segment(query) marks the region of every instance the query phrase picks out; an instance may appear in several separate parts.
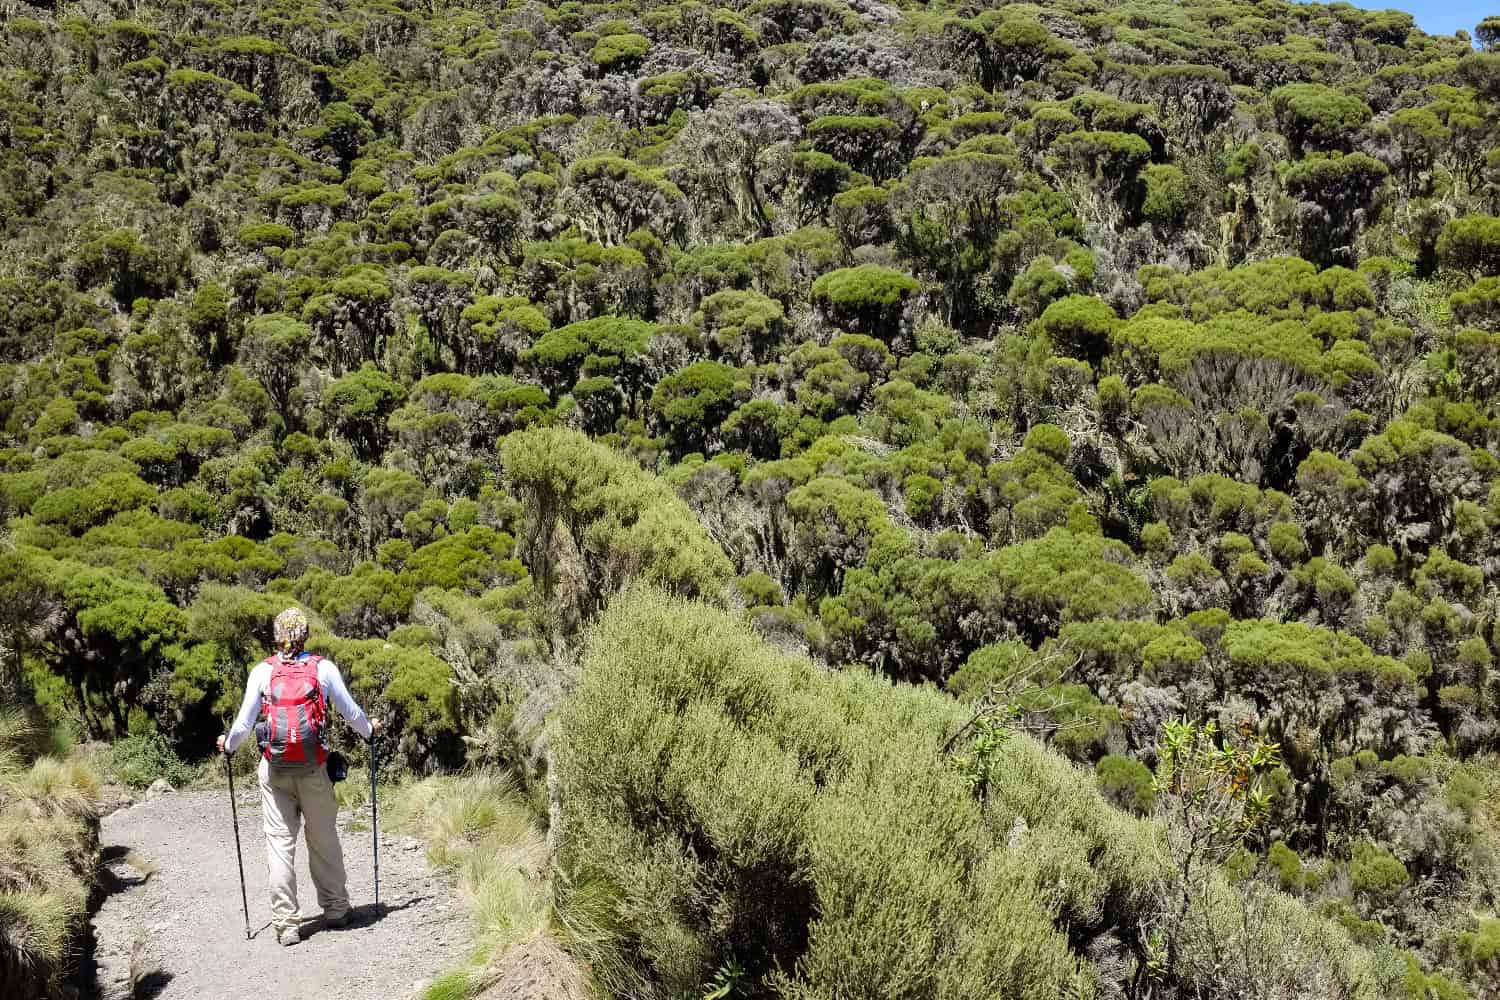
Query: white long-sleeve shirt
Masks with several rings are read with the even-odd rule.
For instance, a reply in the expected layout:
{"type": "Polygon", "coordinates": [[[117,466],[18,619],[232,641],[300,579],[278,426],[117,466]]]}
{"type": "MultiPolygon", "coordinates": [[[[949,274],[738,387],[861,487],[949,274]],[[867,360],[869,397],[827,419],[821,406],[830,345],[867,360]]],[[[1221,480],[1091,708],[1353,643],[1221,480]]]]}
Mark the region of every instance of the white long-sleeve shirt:
{"type": "MultiPolygon", "coordinates": [[[[260,714],[263,699],[269,687],[271,665],[269,661],[262,661],[250,673],[237,717],[225,741],[226,751],[233,752],[251,731],[260,714]]],[[[326,701],[332,704],[361,736],[369,738],[372,732],[371,724],[365,713],[348,692],[339,670],[332,659],[323,658],[318,665],[318,683],[326,701]]]]}

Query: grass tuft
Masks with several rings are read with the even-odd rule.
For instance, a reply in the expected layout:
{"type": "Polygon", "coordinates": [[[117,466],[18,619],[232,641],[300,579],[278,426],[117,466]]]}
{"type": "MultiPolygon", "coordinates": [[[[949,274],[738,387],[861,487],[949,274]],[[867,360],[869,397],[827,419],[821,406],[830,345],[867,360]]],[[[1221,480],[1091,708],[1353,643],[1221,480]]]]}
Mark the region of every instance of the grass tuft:
{"type": "Polygon", "coordinates": [[[469,1000],[476,992],[476,983],[472,972],[464,967],[448,972],[432,983],[423,993],[422,1000],[469,1000]]]}
{"type": "Polygon", "coordinates": [[[472,965],[452,971],[433,984],[424,996],[429,1000],[469,997],[484,983],[484,972],[512,946],[546,933],[551,921],[551,888],[547,876],[547,849],[545,837],[510,779],[488,771],[469,775],[429,778],[401,788],[391,797],[389,809],[394,826],[426,842],[428,861],[452,877],[476,927],[476,947],[472,965]]]}
{"type": "Polygon", "coordinates": [[[18,776],[12,785],[20,797],[40,804],[49,811],[86,819],[94,814],[100,791],[100,782],[97,774],[80,759],[72,757],[65,759],[44,757],[37,760],[29,770],[18,776]]]}
{"type": "MultiPolygon", "coordinates": [[[[13,956],[23,978],[28,972],[37,979],[43,979],[48,969],[62,964],[66,958],[71,927],[77,915],[70,900],[60,893],[39,891],[0,892],[0,941],[13,956]]],[[[6,992],[6,996],[30,995],[22,991],[16,993],[6,992]]]]}
{"type": "Polygon", "coordinates": [[[77,934],[86,918],[88,897],[98,865],[98,822],[95,804],[100,781],[85,759],[77,753],[61,756],[47,755],[62,747],[56,734],[21,711],[0,710],[0,997],[53,996],[60,990],[77,934]]]}

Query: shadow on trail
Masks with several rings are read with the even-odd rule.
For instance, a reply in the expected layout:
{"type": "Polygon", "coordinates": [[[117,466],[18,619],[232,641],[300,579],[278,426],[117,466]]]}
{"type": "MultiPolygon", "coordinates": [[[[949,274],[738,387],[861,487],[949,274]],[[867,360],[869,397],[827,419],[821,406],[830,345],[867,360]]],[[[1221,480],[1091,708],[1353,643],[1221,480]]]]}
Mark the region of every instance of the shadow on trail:
{"type": "MultiPolygon", "coordinates": [[[[124,845],[105,845],[100,847],[98,871],[90,904],[91,918],[107,898],[143,885],[156,873],[156,866],[129,847],[124,845]]],[[[102,990],[98,981],[99,968],[95,930],[91,920],[88,933],[81,941],[75,964],[74,980],[79,996],[93,1000],[109,996],[102,990]]],[[[157,969],[146,973],[135,979],[130,996],[132,1000],[152,1000],[160,995],[175,977],[169,972],[157,969]]]]}
{"type": "MultiPolygon", "coordinates": [[[[91,918],[108,898],[145,884],[154,872],[155,868],[125,845],[105,845],[100,848],[96,877],[89,902],[90,923],[87,934],[79,936],[72,962],[74,970],[72,979],[79,996],[96,1000],[103,995],[98,984],[97,940],[91,918]]],[[[135,998],[156,997],[172,978],[168,973],[151,973],[136,987],[135,998]],[[153,988],[146,981],[162,977],[153,988]]]]}
{"type": "Polygon", "coordinates": [[[146,864],[128,847],[119,844],[101,847],[100,855],[99,876],[95,890],[102,895],[95,902],[95,909],[102,898],[142,885],[150,878],[155,869],[146,864]]]}
{"type": "Polygon", "coordinates": [[[133,1000],[153,1000],[161,994],[174,978],[172,974],[161,970],[157,970],[147,974],[134,982],[133,1000]]]}
{"type": "MultiPolygon", "coordinates": [[[[373,902],[351,907],[348,923],[342,927],[335,928],[326,926],[320,918],[312,918],[304,922],[299,929],[300,936],[304,941],[316,934],[340,934],[373,926],[391,914],[409,909],[426,901],[427,897],[417,896],[395,905],[381,903],[378,910],[373,902]]],[[[256,931],[257,935],[270,924],[256,931]]]]}

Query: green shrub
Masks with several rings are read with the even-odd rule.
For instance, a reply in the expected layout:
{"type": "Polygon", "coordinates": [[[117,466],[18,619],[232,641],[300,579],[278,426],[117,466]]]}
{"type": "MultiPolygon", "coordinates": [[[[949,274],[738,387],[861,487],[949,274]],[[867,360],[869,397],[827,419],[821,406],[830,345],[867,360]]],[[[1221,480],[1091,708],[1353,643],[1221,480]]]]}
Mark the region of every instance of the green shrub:
{"type": "Polygon", "coordinates": [[[156,489],[133,474],[121,472],[105,474],[90,486],[79,488],[69,487],[51,491],[37,499],[32,506],[32,512],[39,523],[62,528],[79,535],[88,528],[102,523],[117,513],[152,506],[157,498],[156,489]]]}
{"type": "Polygon", "coordinates": [[[750,381],[740,370],[720,362],[703,360],[661,378],[651,394],[650,408],[680,442],[681,453],[701,447],[716,431],[738,402],[743,401],[750,393],[750,381]]]}
{"type": "Polygon", "coordinates": [[[607,597],[636,577],[682,594],[720,602],[734,573],[728,559],[703,530],[692,510],[662,482],[619,454],[570,430],[535,429],[511,435],[500,446],[504,465],[525,505],[527,521],[522,544],[523,557],[546,597],[556,596],[566,620],[576,621],[601,606],[607,597]]]}
{"type": "Polygon", "coordinates": [[[1037,451],[1060,463],[1067,457],[1071,446],[1068,436],[1061,428],[1051,424],[1037,424],[1027,434],[1022,446],[1037,451]]]}
{"type": "Polygon", "coordinates": [[[382,741],[390,746],[390,766],[426,774],[444,766],[455,767],[465,759],[459,726],[459,700],[452,667],[426,648],[406,646],[390,641],[374,639],[329,639],[325,649],[338,662],[352,692],[370,714],[385,719],[382,741]]]}
{"type": "Polygon", "coordinates": [[[1410,874],[1406,866],[1388,850],[1368,841],[1363,841],[1355,845],[1349,865],[1349,876],[1354,890],[1380,899],[1387,899],[1397,894],[1410,880],[1410,874]]]}
{"type": "Polygon", "coordinates": [[[1437,245],[1437,256],[1443,265],[1466,273],[1473,277],[1500,275],[1500,218],[1477,215],[1452,220],[1445,227],[1437,245]]]}
{"type": "Polygon", "coordinates": [[[1407,1000],[1470,1000],[1470,994],[1459,985],[1447,977],[1437,973],[1424,973],[1416,956],[1407,953],[1405,957],[1406,967],[1406,974],[1403,980],[1404,993],[1407,1000]]]}
{"type": "Polygon", "coordinates": [[[1146,188],[1145,198],[1142,207],[1142,215],[1148,220],[1161,226],[1175,226],[1183,221],[1194,202],[1192,188],[1186,173],[1180,168],[1170,164],[1152,164],[1143,171],[1146,188]]]}
{"type": "Polygon", "coordinates": [[[1480,920],[1474,931],[1461,934],[1459,940],[1459,947],[1469,961],[1475,963],[1488,963],[1500,956],[1500,919],[1486,918],[1480,920]]]}
{"type": "Polygon", "coordinates": [[[1356,132],[1372,115],[1371,109],[1356,97],[1323,85],[1306,83],[1284,85],[1271,93],[1271,103],[1283,130],[1292,141],[1295,151],[1307,146],[1318,148],[1347,148],[1356,132]]]}
{"type": "Polygon", "coordinates": [[[934,513],[935,505],[943,491],[943,484],[936,478],[922,474],[906,477],[902,484],[902,490],[905,497],[905,507],[908,515],[918,522],[926,523],[934,513]]]}
{"type": "Polygon", "coordinates": [[[759,355],[778,341],[784,331],[786,319],[782,302],[752,290],[724,290],[703,299],[696,321],[701,323],[722,351],[732,355],[747,351],[759,355]]]}
{"type": "Polygon", "coordinates": [[[627,33],[608,35],[598,41],[589,54],[592,61],[602,69],[607,70],[636,65],[651,50],[651,41],[638,33],[627,33]]]}
{"type": "Polygon", "coordinates": [[[1096,363],[1108,353],[1110,337],[1120,320],[1108,304],[1092,296],[1070,295],[1049,304],[1038,319],[1037,326],[1046,334],[1056,353],[1096,363]]]}
{"type": "Polygon", "coordinates": [[[749,607],[765,606],[779,606],[785,603],[785,597],[781,585],[765,573],[757,572],[739,578],[734,584],[749,607]]]}
{"type": "Polygon", "coordinates": [[[581,688],[565,710],[558,743],[560,778],[567,789],[563,864],[570,886],[611,894],[629,937],[608,943],[594,963],[621,978],[644,977],[671,991],[695,989],[732,957],[753,981],[778,982],[800,994],[936,988],[944,982],[960,996],[983,982],[1008,985],[1011,995],[1052,995],[1087,978],[1046,916],[1046,907],[1022,869],[988,856],[978,807],[958,773],[944,767],[933,749],[962,712],[936,696],[897,690],[865,677],[821,677],[809,664],[775,654],[725,614],[634,591],[616,600],[588,638],[581,688]],[[883,945],[895,939],[912,943],[911,951],[893,954],[883,945]],[[711,885],[713,895],[699,904],[684,905],[711,885]],[[690,854],[684,836],[701,841],[690,854]]]}
{"type": "Polygon", "coordinates": [[[1467,288],[1454,292],[1449,298],[1449,305],[1455,318],[1461,323],[1482,327],[1487,330],[1494,330],[1500,326],[1500,277],[1482,277],[1467,288]]]}
{"type": "Polygon", "coordinates": [[[124,737],[111,746],[107,760],[110,774],[119,782],[133,788],[141,789],[147,787],[159,778],[164,778],[175,787],[182,787],[192,782],[197,776],[197,768],[183,762],[163,736],[155,732],[124,737]]]}
{"type": "Polygon", "coordinates": [[[962,666],[949,677],[946,684],[947,689],[959,698],[968,701],[985,695],[992,689],[1003,690],[1029,678],[1035,673],[1037,654],[1021,641],[1006,641],[982,647],[970,655],[962,666]]]}
{"type": "Polygon", "coordinates": [[[1305,881],[1305,874],[1300,856],[1281,840],[1272,844],[1267,854],[1267,861],[1276,875],[1281,888],[1286,891],[1292,891],[1301,888],[1305,881]]]}
{"type": "Polygon", "coordinates": [[[278,223],[266,222],[267,223],[247,224],[241,228],[238,235],[240,242],[254,249],[264,249],[268,247],[285,248],[291,246],[295,239],[295,232],[291,228],[278,223]]]}
{"type": "Polygon", "coordinates": [[[1290,563],[1299,561],[1306,555],[1307,549],[1302,525],[1292,522],[1279,522],[1272,525],[1269,532],[1269,545],[1274,555],[1283,562],[1290,563]]]}
{"type": "Polygon", "coordinates": [[[870,333],[888,342],[895,336],[904,303],[922,287],[915,278],[900,271],[874,264],[866,264],[855,267],[830,271],[813,282],[811,293],[813,301],[821,306],[833,321],[847,331],[870,333]]]}
{"type": "Polygon", "coordinates": [[[1152,772],[1146,765],[1132,758],[1115,755],[1108,755],[1101,759],[1095,767],[1096,780],[1100,790],[1107,799],[1119,806],[1141,815],[1149,814],[1155,798],[1152,772]]]}
{"type": "Polygon", "coordinates": [[[1107,130],[1093,131],[1077,131],[1061,136],[1052,147],[1064,158],[1085,165],[1094,177],[1115,182],[1133,175],[1138,168],[1150,160],[1152,151],[1149,143],[1138,135],[1107,130]]]}

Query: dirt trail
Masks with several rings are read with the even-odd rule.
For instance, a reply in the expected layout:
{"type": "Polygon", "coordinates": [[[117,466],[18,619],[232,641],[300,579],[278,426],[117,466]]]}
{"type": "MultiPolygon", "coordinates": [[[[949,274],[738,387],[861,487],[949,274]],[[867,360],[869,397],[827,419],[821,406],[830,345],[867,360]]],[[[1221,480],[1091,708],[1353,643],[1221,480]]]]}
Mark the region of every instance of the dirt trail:
{"type": "Polygon", "coordinates": [[[246,941],[228,795],[226,790],[171,792],[104,817],[102,828],[108,895],[94,919],[98,996],[107,1000],[130,997],[132,953],[140,939],[137,975],[146,974],[136,996],[184,1000],[273,996],[280,1000],[401,1000],[465,956],[469,944],[464,916],[449,886],[428,867],[416,840],[388,834],[382,821],[380,857],[382,916],[374,914],[372,849],[367,810],[341,811],[340,824],[353,913],[346,929],[322,929],[303,840],[298,841],[298,898],[305,921],[302,944],[283,949],[269,926],[269,905],[258,790],[237,785],[239,818],[253,939],[246,941]],[[126,858],[127,851],[157,869],[145,878],[126,858]]]}

